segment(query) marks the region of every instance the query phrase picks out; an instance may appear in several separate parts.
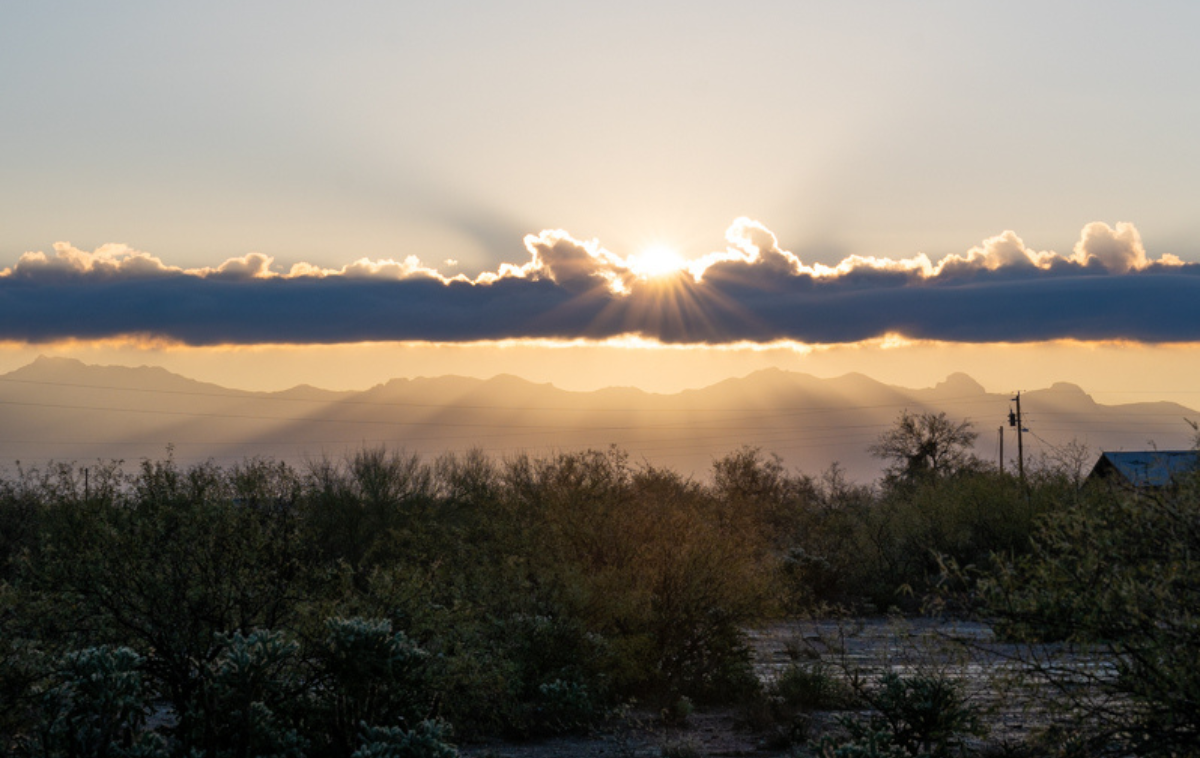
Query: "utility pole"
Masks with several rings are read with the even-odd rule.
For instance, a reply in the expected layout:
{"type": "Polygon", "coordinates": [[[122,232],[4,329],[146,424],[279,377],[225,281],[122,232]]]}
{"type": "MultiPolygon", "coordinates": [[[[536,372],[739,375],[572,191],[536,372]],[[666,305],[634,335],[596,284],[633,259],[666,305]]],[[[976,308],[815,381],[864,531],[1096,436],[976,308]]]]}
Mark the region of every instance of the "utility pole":
{"type": "Polygon", "coordinates": [[[1012,399],[1016,405],[1015,414],[1011,409],[1009,416],[1009,425],[1015,427],[1017,431],[1018,453],[1018,467],[1019,477],[1023,487],[1025,483],[1025,476],[1023,462],[1023,438],[1022,434],[1024,430],[1022,419],[1020,399],[1021,392],[1019,390],[1012,399]]]}
{"type": "Polygon", "coordinates": [[[1004,427],[1000,426],[998,429],[999,445],[999,473],[1003,476],[1004,470],[1004,427]]]}

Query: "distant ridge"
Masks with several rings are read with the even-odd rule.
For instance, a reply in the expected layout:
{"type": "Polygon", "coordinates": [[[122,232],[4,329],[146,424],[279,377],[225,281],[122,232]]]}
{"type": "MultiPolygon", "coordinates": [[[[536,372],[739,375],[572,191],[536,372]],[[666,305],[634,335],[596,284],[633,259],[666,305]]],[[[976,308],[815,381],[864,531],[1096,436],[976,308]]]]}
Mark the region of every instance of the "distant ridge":
{"type": "Polygon", "coordinates": [[[976,394],[983,394],[986,392],[983,386],[967,374],[960,372],[956,372],[951,374],[943,381],[934,386],[933,390],[939,392],[969,395],[976,394]]]}
{"type": "MultiPolygon", "coordinates": [[[[669,467],[686,475],[706,476],[713,461],[747,444],[780,456],[788,467],[816,475],[836,460],[859,482],[876,479],[881,465],[865,451],[901,412],[944,412],[953,419],[971,419],[978,433],[977,454],[995,461],[999,429],[1006,426],[1009,394],[988,392],[973,377],[957,372],[930,388],[901,388],[855,373],[827,379],[772,368],[675,394],[654,394],[626,386],[578,393],[504,374],[486,379],[453,376],[394,379],[362,391],[332,391],[301,384],[280,392],[251,392],[193,380],[157,367],[92,366],[74,359],[41,357],[27,365],[0,377],[0,465],[35,464],[51,460],[137,459],[162,457],[170,444],[180,462],[239,460],[248,456],[268,456],[299,464],[320,456],[340,457],[364,446],[386,445],[432,456],[478,447],[495,457],[620,446],[636,461],[669,467]]],[[[1055,454],[1058,447],[1075,438],[1096,450],[1144,449],[1149,439],[1165,450],[1190,446],[1192,431],[1182,419],[1200,417],[1196,411],[1174,403],[1098,404],[1078,386],[1062,382],[1023,394],[1027,458],[1055,454]]],[[[1015,454],[1015,440],[1007,428],[1006,454],[1015,454]]]]}

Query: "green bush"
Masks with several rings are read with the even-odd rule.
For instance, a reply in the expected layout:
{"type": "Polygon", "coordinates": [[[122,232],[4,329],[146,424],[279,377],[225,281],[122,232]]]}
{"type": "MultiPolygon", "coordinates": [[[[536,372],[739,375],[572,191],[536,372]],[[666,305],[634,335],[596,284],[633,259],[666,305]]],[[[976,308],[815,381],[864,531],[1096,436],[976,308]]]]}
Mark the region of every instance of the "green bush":
{"type": "Polygon", "coordinates": [[[769,693],[782,701],[785,705],[803,710],[840,710],[850,706],[854,699],[853,690],[844,681],[833,675],[819,661],[808,665],[793,664],[787,667],[770,686],[769,693]]]}
{"type": "Polygon", "coordinates": [[[813,492],[809,479],[785,475],[778,461],[747,449],[717,463],[715,484],[699,482],[662,469],[635,466],[617,449],[494,462],[477,453],[444,457],[431,466],[411,456],[375,448],[338,462],[318,460],[302,472],[271,460],[253,459],[227,467],[147,460],[127,471],[116,464],[91,468],[86,488],[82,469],[68,465],[18,471],[17,478],[0,478],[0,598],[0,692],[5,699],[1,748],[26,738],[44,722],[38,697],[54,682],[51,663],[70,651],[102,647],[135,651],[143,689],[157,704],[156,727],[173,753],[215,756],[245,752],[347,756],[359,749],[362,726],[410,730],[427,717],[449,717],[460,734],[540,734],[589,728],[617,703],[636,696],[657,709],[679,702],[732,702],[757,689],[742,628],[785,607],[781,555],[802,530],[813,492]]]}
{"type": "Polygon", "coordinates": [[[860,696],[872,710],[866,720],[844,715],[837,721],[845,733],[841,736],[826,736],[813,747],[817,755],[841,758],[867,758],[877,756],[889,758],[944,758],[965,752],[965,736],[983,734],[983,728],[978,710],[965,701],[960,689],[954,682],[939,676],[921,675],[902,677],[895,673],[887,673],[880,678],[875,687],[861,691],[860,696]]]}
{"type": "Polygon", "coordinates": [[[827,735],[814,744],[810,745],[810,750],[819,758],[931,758],[925,754],[913,754],[897,744],[893,733],[873,722],[865,724],[848,717],[840,717],[838,723],[845,733],[839,736],[827,735]]]}
{"type": "Polygon", "coordinates": [[[1070,508],[1046,518],[1038,531],[1032,555],[1002,562],[996,572],[981,584],[985,611],[1002,637],[1032,643],[1023,659],[1032,674],[1050,684],[1051,705],[1076,719],[1075,730],[1095,742],[1105,742],[1132,755],[1192,755],[1200,728],[1200,618],[1194,610],[1200,606],[1200,487],[1196,481],[1187,481],[1165,490],[1130,492],[1094,488],[1070,508]],[[1058,666],[1036,643],[1060,640],[1062,653],[1085,652],[1109,662],[1113,669],[1058,666]]]}
{"type": "Polygon", "coordinates": [[[411,730],[400,727],[370,727],[364,726],[360,735],[360,746],[349,758],[455,758],[458,754],[457,750],[446,741],[449,737],[450,729],[444,722],[424,720],[415,725],[411,730]]]}
{"type": "Polygon", "coordinates": [[[537,698],[534,702],[530,727],[533,734],[558,734],[585,731],[605,717],[605,712],[584,684],[573,681],[554,680],[539,686],[537,698]]]}
{"type": "Polygon", "coordinates": [[[701,758],[703,754],[695,739],[689,736],[685,736],[666,741],[661,747],[660,754],[663,758],[701,758]]]}
{"type": "Polygon", "coordinates": [[[730,700],[754,685],[740,624],[762,615],[769,605],[776,559],[763,530],[751,526],[756,522],[743,514],[734,518],[710,492],[670,472],[651,468],[633,470],[623,453],[591,451],[536,461],[520,457],[505,468],[498,547],[503,551],[491,564],[512,566],[535,593],[524,600],[535,614],[570,620],[605,643],[597,673],[615,697],[638,696],[662,703],[685,694],[699,701],[730,700]]]}
{"type": "Polygon", "coordinates": [[[77,758],[123,758],[137,756],[165,755],[165,743],[155,735],[144,732],[144,726],[150,707],[150,693],[146,689],[141,671],[144,661],[138,654],[128,648],[94,647],[64,655],[51,680],[52,684],[42,697],[42,721],[30,742],[22,746],[29,755],[58,756],[77,758]]]}
{"type": "Polygon", "coordinates": [[[983,728],[978,710],[965,701],[959,684],[940,676],[922,675],[904,677],[889,672],[881,678],[878,688],[866,696],[867,701],[877,710],[899,746],[913,754],[926,753],[936,757],[949,755],[962,747],[963,736],[981,734],[983,728]]]}
{"type": "Polygon", "coordinates": [[[305,708],[306,685],[299,673],[299,645],[280,632],[257,631],[244,636],[239,632],[229,635],[217,635],[221,650],[211,663],[182,723],[195,731],[182,735],[183,742],[213,758],[238,758],[249,755],[273,756],[277,758],[305,758],[310,741],[299,731],[305,708]]]}
{"type": "Polygon", "coordinates": [[[313,694],[321,723],[320,731],[326,742],[323,747],[338,755],[347,755],[354,751],[362,726],[387,727],[418,723],[428,717],[433,707],[427,664],[428,654],[410,641],[402,632],[393,632],[389,621],[357,618],[333,618],[326,622],[327,635],[315,652],[317,675],[313,694]]]}

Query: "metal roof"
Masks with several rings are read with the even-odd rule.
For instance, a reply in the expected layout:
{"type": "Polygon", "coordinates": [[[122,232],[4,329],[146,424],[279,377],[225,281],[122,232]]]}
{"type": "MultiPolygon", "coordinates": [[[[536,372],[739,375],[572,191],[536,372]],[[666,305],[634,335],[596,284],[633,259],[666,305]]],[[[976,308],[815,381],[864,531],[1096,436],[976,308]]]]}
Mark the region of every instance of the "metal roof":
{"type": "Polygon", "coordinates": [[[1193,450],[1153,451],[1117,452],[1103,452],[1088,478],[1106,478],[1114,472],[1134,487],[1166,487],[1177,479],[1200,469],[1200,452],[1193,450]]]}

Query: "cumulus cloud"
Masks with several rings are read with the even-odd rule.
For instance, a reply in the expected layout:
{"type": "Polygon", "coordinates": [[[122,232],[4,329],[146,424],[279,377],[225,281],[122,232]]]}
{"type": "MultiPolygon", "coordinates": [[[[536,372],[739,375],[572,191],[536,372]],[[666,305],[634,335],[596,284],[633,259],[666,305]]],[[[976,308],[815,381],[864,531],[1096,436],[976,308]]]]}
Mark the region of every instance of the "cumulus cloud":
{"type": "Polygon", "coordinates": [[[556,229],[524,237],[525,259],[470,278],[460,273],[449,277],[412,255],[400,260],[363,258],[336,269],[300,263],[285,272],[276,270],[272,257],[253,252],[207,268],[184,269],[123,245],[106,245],[90,253],[59,242],[51,255],[31,251],[0,273],[0,339],[35,341],[145,334],[191,344],[322,343],[374,340],[479,340],[509,338],[602,338],[629,334],[669,342],[708,343],[789,340],[817,343],[856,341],[888,334],[956,341],[1024,341],[1062,338],[1191,341],[1200,340],[1200,267],[1169,256],[1151,260],[1133,224],[1089,223],[1069,255],[1032,249],[1013,231],[1005,231],[962,253],[934,262],[921,253],[904,260],[855,256],[834,265],[807,264],[785,249],[765,225],[743,217],[729,227],[724,248],[697,259],[671,277],[647,279],[630,259],[556,229]]]}
{"type": "Polygon", "coordinates": [[[511,268],[501,271],[502,275],[531,277],[536,279],[547,278],[571,292],[578,293],[604,287],[619,292],[624,290],[624,282],[629,274],[628,266],[617,256],[602,248],[596,240],[583,242],[573,239],[567,232],[560,230],[546,230],[538,235],[526,235],[524,242],[533,259],[520,269],[511,268]]]}
{"type": "Polygon", "coordinates": [[[0,278],[54,281],[87,278],[97,280],[156,277],[181,272],[178,268],[166,266],[160,259],[122,244],[107,244],[90,253],[76,248],[68,242],[58,242],[53,245],[54,255],[49,257],[41,251],[24,253],[14,266],[0,271],[0,278]]]}
{"type": "Polygon", "coordinates": [[[1099,222],[1093,222],[1084,227],[1080,241],[1075,246],[1073,259],[1086,265],[1093,261],[1112,273],[1125,273],[1131,270],[1145,268],[1148,264],[1147,257],[1138,232],[1132,223],[1118,223],[1115,229],[1099,222]]]}
{"type": "Polygon", "coordinates": [[[1008,230],[999,235],[984,240],[982,244],[972,248],[963,256],[949,256],[938,264],[935,270],[931,265],[929,271],[936,271],[936,275],[959,275],[981,270],[994,271],[1000,269],[1028,269],[1041,266],[1053,253],[1041,253],[1030,250],[1015,232],[1008,230]]]}
{"type": "Polygon", "coordinates": [[[270,269],[274,259],[259,253],[251,253],[241,257],[228,259],[214,270],[202,272],[208,276],[219,279],[239,280],[268,278],[272,275],[270,269]]]}

